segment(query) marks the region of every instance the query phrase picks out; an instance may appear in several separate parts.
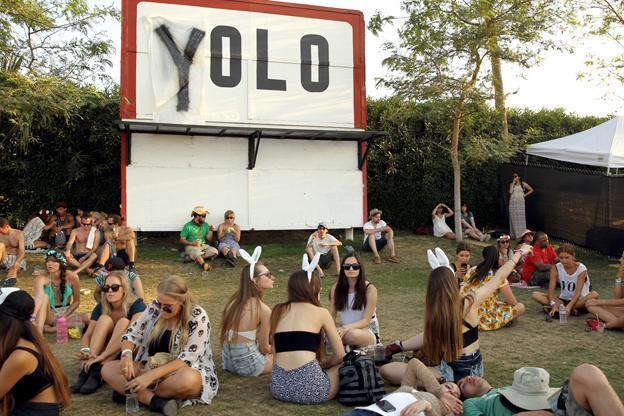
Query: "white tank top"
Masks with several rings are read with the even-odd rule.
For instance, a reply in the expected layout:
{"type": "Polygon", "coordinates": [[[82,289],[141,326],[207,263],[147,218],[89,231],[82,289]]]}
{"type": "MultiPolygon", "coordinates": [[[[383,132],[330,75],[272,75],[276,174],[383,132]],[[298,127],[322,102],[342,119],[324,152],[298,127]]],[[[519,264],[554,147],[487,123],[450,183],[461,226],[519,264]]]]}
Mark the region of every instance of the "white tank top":
{"type": "MultiPolygon", "coordinates": [[[[571,300],[576,291],[579,276],[582,272],[587,271],[587,267],[580,262],[574,273],[570,275],[566,272],[564,267],[561,263],[557,263],[556,267],[558,274],[558,280],[561,287],[561,291],[559,297],[564,300],[571,300]]],[[[584,297],[588,295],[590,291],[590,280],[587,274],[580,296],[584,297]]]]}

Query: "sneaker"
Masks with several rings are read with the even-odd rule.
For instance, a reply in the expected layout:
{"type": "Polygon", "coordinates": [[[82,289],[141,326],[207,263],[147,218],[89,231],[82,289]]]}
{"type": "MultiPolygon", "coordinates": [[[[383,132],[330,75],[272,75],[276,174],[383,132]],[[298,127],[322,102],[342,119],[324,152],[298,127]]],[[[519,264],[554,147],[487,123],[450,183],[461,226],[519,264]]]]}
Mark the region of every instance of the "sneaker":
{"type": "Polygon", "coordinates": [[[392,256],[388,258],[388,261],[394,263],[401,263],[401,260],[395,255],[396,256],[392,256]]]}
{"type": "Polygon", "coordinates": [[[381,260],[380,256],[374,256],[373,260],[374,264],[381,264],[381,260]]]}
{"type": "Polygon", "coordinates": [[[393,356],[394,355],[403,351],[402,347],[397,343],[399,342],[395,342],[393,343],[385,346],[385,353],[384,351],[386,361],[391,361],[393,356]]]}
{"type": "Polygon", "coordinates": [[[207,271],[206,272],[211,270],[211,267],[209,263],[208,262],[204,262],[202,266],[203,271],[207,271]]]}
{"type": "Polygon", "coordinates": [[[134,265],[130,265],[132,266],[128,266],[127,269],[129,273],[135,273],[136,275],[136,269],[134,265]]]}

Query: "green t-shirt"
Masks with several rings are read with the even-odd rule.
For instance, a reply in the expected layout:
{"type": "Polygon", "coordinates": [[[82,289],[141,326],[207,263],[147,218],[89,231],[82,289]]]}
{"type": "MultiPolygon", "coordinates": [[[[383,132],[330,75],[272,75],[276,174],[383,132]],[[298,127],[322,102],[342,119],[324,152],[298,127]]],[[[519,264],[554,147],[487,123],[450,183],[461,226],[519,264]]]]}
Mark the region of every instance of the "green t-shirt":
{"type": "Polygon", "coordinates": [[[201,244],[207,244],[206,237],[209,231],[209,225],[204,222],[201,226],[192,221],[185,224],[180,234],[180,236],[191,242],[198,240],[200,240],[201,244]]]}
{"type": "Polygon", "coordinates": [[[464,403],[463,416],[513,416],[514,413],[508,409],[501,403],[499,389],[493,387],[490,391],[481,397],[468,399],[464,403]]]}

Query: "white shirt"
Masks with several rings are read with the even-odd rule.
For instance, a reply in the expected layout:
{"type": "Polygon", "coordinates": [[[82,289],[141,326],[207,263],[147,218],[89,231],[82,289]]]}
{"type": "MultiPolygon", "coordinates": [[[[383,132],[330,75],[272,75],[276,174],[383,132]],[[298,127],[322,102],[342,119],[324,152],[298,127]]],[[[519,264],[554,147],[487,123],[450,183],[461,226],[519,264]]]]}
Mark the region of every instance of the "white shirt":
{"type": "MultiPolygon", "coordinates": [[[[587,267],[580,262],[574,273],[570,275],[566,272],[564,267],[561,263],[557,263],[556,267],[558,274],[558,279],[561,287],[561,291],[559,297],[564,300],[571,300],[575,294],[579,277],[582,272],[587,271],[587,267]]],[[[590,283],[589,276],[587,275],[582,289],[580,294],[581,298],[587,296],[590,291],[590,283]]]]}
{"type": "MultiPolygon", "coordinates": [[[[376,225],[371,221],[368,222],[364,224],[363,229],[366,230],[371,230],[380,229],[387,226],[386,222],[382,220],[380,220],[376,225]]],[[[381,239],[382,235],[382,231],[376,231],[374,235],[376,240],[381,239]]],[[[370,235],[365,234],[364,237],[363,242],[366,242],[366,238],[370,235]]]]}
{"type": "Polygon", "coordinates": [[[322,239],[317,235],[315,239],[314,232],[308,239],[307,245],[312,245],[315,255],[317,252],[322,254],[322,255],[326,254],[331,251],[332,246],[323,246],[319,244],[324,243],[334,243],[338,241],[337,239],[328,233],[322,239]]]}

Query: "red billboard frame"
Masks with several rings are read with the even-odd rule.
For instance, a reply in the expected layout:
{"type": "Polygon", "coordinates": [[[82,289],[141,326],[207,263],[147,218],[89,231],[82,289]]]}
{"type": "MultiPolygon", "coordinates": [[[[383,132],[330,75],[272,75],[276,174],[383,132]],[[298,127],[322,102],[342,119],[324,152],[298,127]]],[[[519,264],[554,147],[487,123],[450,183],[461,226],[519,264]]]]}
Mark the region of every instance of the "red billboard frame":
{"type": "MultiPolygon", "coordinates": [[[[301,4],[276,2],[267,0],[148,0],[153,3],[203,7],[254,12],[346,22],[353,27],[353,42],[354,64],[353,72],[354,112],[354,127],[360,129],[366,129],[365,46],[364,18],[362,12],[355,10],[333,8],[301,4]]],[[[121,119],[136,119],[136,48],[137,30],[136,26],[138,4],[147,0],[122,0],[121,61],[121,71],[120,78],[121,84],[120,115],[121,119]]],[[[126,132],[121,133],[121,210],[122,216],[126,218],[127,199],[126,194],[126,132]]],[[[363,192],[363,220],[368,218],[367,196],[367,169],[365,163],[362,168],[363,192]]],[[[366,144],[361,142],[362,155],[366,149],[366,144]]]]}

